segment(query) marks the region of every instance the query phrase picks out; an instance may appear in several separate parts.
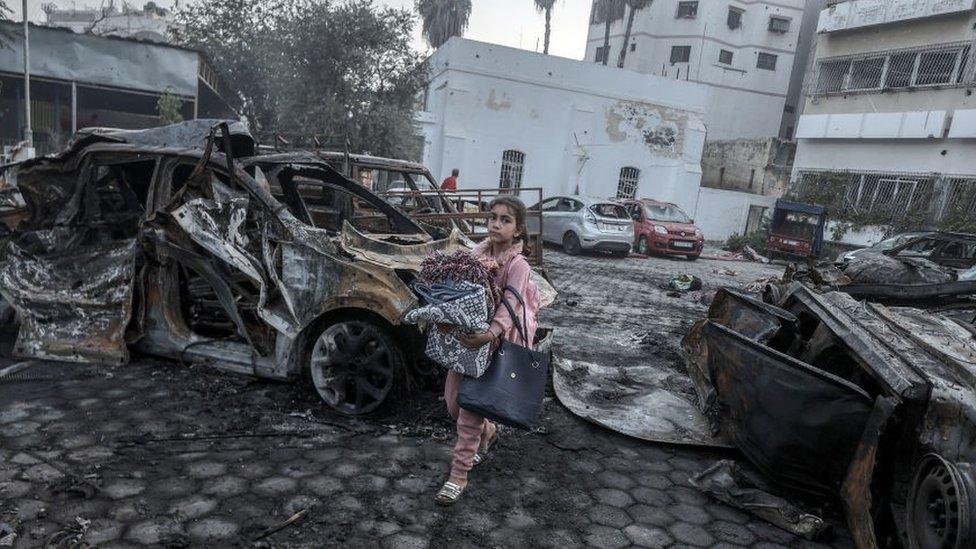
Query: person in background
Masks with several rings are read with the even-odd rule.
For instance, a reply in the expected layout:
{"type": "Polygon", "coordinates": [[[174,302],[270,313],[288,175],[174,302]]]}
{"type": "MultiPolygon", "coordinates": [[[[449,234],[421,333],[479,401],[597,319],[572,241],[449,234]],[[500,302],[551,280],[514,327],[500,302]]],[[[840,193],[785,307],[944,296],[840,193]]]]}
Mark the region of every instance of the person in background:
{"type": "Polygon", "coordinates": [[[457,179],[459,175],[459,169],[455,168],[452,171],[452,175],[448,177],[443,181],[441,186],[441,190],[448,191],[457,191],[457,179]]]}

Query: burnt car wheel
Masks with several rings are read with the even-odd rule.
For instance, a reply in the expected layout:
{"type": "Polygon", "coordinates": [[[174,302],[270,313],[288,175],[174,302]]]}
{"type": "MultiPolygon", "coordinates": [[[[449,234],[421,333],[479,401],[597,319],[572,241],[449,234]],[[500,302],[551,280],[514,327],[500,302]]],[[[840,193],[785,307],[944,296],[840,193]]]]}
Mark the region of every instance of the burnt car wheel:
{"type": "Polygon", "coordinates": [[[565,253],[572,256],[578,255],[581,251],[581,245],[578,236],[572,232],[568,232],[563,238],[562,248],[565,253]]]}
{"type": "Polygon", "coordinates": [[[330,407],[342,413],[352,415],[366,414],[375,410],[383,403],[391,391],[397,371],[403,364],[401,352],[393,340],[382,329],[371,323],[357,320],[347,320],[333,324],[324,329],[315,342],[309,357],[309,371],[312,383],[320,396],[330,407]]]}
{"type": "Polygon", "coordinates": [[[952,549],[970,547],[974,539],[971,533],[976,493],[975,479],[972,470],[968,466],[964,469],[947,461],[935,454],[930,454],[921,461],[916,471],[908,506],[908,533],[910,546],[914,549],[952,549]]]}

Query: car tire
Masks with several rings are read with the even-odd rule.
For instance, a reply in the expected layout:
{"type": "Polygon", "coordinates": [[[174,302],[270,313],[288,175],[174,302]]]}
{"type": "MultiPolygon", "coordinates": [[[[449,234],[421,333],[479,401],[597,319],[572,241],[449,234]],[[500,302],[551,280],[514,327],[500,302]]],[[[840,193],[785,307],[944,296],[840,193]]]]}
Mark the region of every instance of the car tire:
{"type": "Polygon", "coordinates": [[[351,319],[341,319],[319,329],[310,340],[306,361],[307,376],[316,392],[325,403],[337,412],[348,415],[360,415],[372,412],[385,403],[402,371],[405,363],[402,350],[384,328],[369,320],[351,319]]]}
{"type": "Polygon", "coordinates": [[[699,257],[699,255],[687,255],[686,258],[690,261],[696,261],[699,257]]]}
{"type": "Polygon", "coordinates": [[[976,525],[973,517],[976,510],[976,473],[971,465],[952,463],[935,454],[929,454],[922,459],[916,468],[906,508],[907,516],[908,546],[912,549],[927,549],[931,547],[945,547],[956,548],[971,547],[976,538],[976,525]]]}
{"type": "Polygon", "coordinates": [[[636,252],[641,255],[647,256],[651,256],[651,251],[648,239],[646,236],[641,236],[638,241],[637,246],[636,252]]]}
{"type": "Polygon", "coordinates": [[[578,236],[574,232],[569,232],[564,235],[562,245],[563,251],[568,255],[574,256],[579,254],[582,249],[578,236]]]}

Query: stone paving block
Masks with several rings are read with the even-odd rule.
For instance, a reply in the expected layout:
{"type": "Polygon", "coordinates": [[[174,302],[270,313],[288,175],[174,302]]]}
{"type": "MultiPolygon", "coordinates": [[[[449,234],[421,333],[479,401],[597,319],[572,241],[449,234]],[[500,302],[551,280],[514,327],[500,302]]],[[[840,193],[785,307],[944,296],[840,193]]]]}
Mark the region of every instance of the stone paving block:
{"type": "Polygon", "coordinates": [[[485,535],[492,530],[497,527],[497,523],[492,517],[485,513],[473,510],[469,508],[461,511],[458,516],[456,523],[461,530],[481,535],[485,535]]]}
{"type": "Polygon", "coordinates": [[[300,459],[284,464],[279,470],[281,474],[292,478],[299,479],[320,473],[323,469],[321,465],[314,462],[310,463],[304,459],[300,459]]]}
{"type": "Polygon", "coordinates": [[[598,525],[591,525],[588,529],[588,533],[584,539],[587,545],[601,549],[619,549],[629,546],[631,543],[628,538],[621,530],[598,525]]]}
{"type": "Polygon", "coordinates": [[[302,486],[313,493],[319,496],[329,496],[338,492],[343,489],[343,482],[333,477],[323,475],[319,475],[302,480],[302,486]]]}
{"type": "Polygon", "coordinates": [[[505,517],[505,523],[509,528],[518,529],[523,529],[535,527],[538,523],[536,519],[527,511],[523,508],[517,508],[508,512],[505,517]]]}
{"type": "Polygon", "coordinates": [[[619,472],[629,473],[638,469],[640,465],[634,456],[629,457],[621,456],[613,456],[603,461],[604,468],[607,469],[619,472]]]}
{"type": "MultiPolygon", "coordinates": [[[[45,502],[37,500],[20,500],[15,502],[11,502],[11,507],[15,508],[17,518],[21,520],[33,520],[42,517],[46,514],[47,506],[45,502]]],[[[4,501],[0,493],[0,502],[4,501]]],[[[3,504],[0,504],[0,509],[3,509],[3,504]]]]}
{"type": "Polygon", "coordinates": [[[606,487],[625,491],[635,486],[635,482],[629,477],[616,471],[604,471],[596,475],[597,477],[606,487]]]}
{"type": "Polygon", "coordinates": [[[110,542],[119,539],[123,530],[123,525],[119,522],[107,519],[94,519],[89,526],[82,540],[91,546],[100,547],[106,546],[110,542]]]}
{"type": "Polygon", "coordinates": [[[700,525],[704,525],[713,519],[702,507],[688,504],[678,504],[669,508],[669,512],[674,516],[685,522],[700,525]]]}
{"type": "Polygon", "coordinates": [[[487,545],[499,547],[528,547],[528,543],[524,533],[518,530],[506,527],[501,527],[490,532],[487,537],[488,541],[487,545]]]}
{"type": "Polygon", "coordinates": [[[395,480],[394,485],[396,490],[406,492],[412,494],[421,494],[434,489],[429,480],[421,477],[408,477],[395,480]]]}
{"type": "Polygon", "coordinates": [[[400,531],[402,526],[393,522],[385,521],[366,520],[357,524],[356,528],[365,535],[373,539],[383,538],[400,531]]]}
{"type": "Polygon", "coordinates": [[[197,487],[197,483],[193,480],[186,478],[167,478],[156,482],[152,486],[152,491],[166,497],[172,498],[186,496],[196,491],[197,487]]]}
{"type": "Polygon", "coordinates": [[[67,454],[68,458],[74,461],[85,463],[93,462],[100,463],[110,458],[114,455],[114,451],[103,446],[91,446],[75,450],[67,454]]]}
{"type": "Polygon", "coordinates": [[[346,480],[347,485],[354,491],[377,492],[387,489],[389,485],[389,481],[385,478],[380,476],[369,474],[362,474],[346,480]]]}
{"type": "Polygon", "coordinates": [[[189,464],[186,469],[189,475],[196,478],[211,478],[219,476],[223,474],[227,471],[227,467],[225,463],[213,461],[203,461],[189,464]]]}
{"type": "Polygon", "coordinates": [[[360,474],[363,470],[360,465],[348,461],[344,461],[337,464],[328,471],[331,475],[344,479],[351,478],[360,474]]]}
{"type": "Polygon", "coordinates": [[[747,524],[751,519],[750,515],[728,505],[716,502],[705,504],[704,508],[714,517],[719,520],[730,522],[742,525],[747,524]]]}
{"type": "Polygon", "coordinates": [[[595,523],[615,528],[622,528],[633,522],[633,520],[628,513],[616,507],[602,504],[599,504],[592,507],[588,513],[589,518],[595,523]]]}
{"type": "MultiPolygon", "coordinates": [[[[692,487],[684,485],[677,485],[667,492],[676,503],[680,503],[701,506],[709,502],[709,498],[698,490],[692,487]]],[[[686,479],[685,484],[688,484],[686,479]]]]}
{"type": "Polygon", "coordinates": [[[314,507],[318,506],[321,502],[318,498],[306,495],[296,495],[289,498],[282,507],[283,516],[289,517],[304,509],[308,509],[310,510],[314,507]]]}
{"type": "Polygon", "coordinates": [[[625,508],[635,503],[635,499],[626,492],[616,489],[598,489],[591,492],[594,498],[601,503],[620,508],[625,508]]]}
{"type": "Polygon", "coordinates": [[[211,541],[227,539],[238,534],[239,527],[236,523],[226,519],[215,517],[200,520],[190,524],[187,530],[192,539],[203,541],[211,541]]]}
{"type": "Polygon", "coordinates": [[[248,490],[248,482],[242,478],[231,476],[223,476],[205,482],[201,489],[202,493],[220,498],[225,498],[235,496],[243,493],[248,490]]]}
{"type": "Polygon", "coordinates": [[[105,485],[102,490],[105,495],[112,499],[116,500],[134,496],[143,492],[146,487],[144,482],[138,480],[128,479],[119,479],[111,482],[105,485]]]}
{"type": "Polygon", "coordinates": [[[44,483],[50,482],[64,477],[64,474],[50,466],[46,464],[43,463],[26,468],[21,474],[21,478],[28,481],[44,483]]]}
{"type": "Polygon", "coordinates": [[[685,522],[677,522],[671,526],[668,530],[676,541],[700,547],[707,547],[713,544],[715,541],[712,535],[701,526],[685,522]]]}
{"type": "Polygon", "coordinates": [[[178,520],[196,519],[205,515],[217,508],[218,501],[199,495],[194,495],[187,498],[174,502],[169,508],[168,512],[178,520]]]}
{"type": "Polygon", "coordinates": [[[286,477],[272,477],[263,480],[254,485],[254,493],[266,496],[276,496],[283,495],[293,492],[298,485],[298,483],[295,479],[286,477]]]}
{"type": "Polygon", "coordinates": [[[627,510],[628,514],[638,523],[645,525],[650,525],[660,527],[666,527],[674,523],[676,520],[665,508],[648,506],[643,504],[638,504],[631,507],[627,510]]]}
{"type": "Polygon", "coordinates": [[[740,524],[720,520],[711,523],[707,527],[710,532],[718,539],[728,543],[732,543],[742,545],[750,545],[755,542],[756,538],[752,531],[740,524]]]}
{"type": "Polygon", "coordinates": [[[58,443],[62,448],[71,449],[75,449],[93,445],[96,441],[92,436],[85,434],[74,434],[76,435],[71,435],[61,438],[58,443]]]}
{"type": "Polygon", "coordinates": [[[237,465],[232,469],[228,471],[232,474],[238,475],[248,479],[260,479],[269,476],[271,473],[271,468],[268,464],[263,462],[254,461],[252,462],[245,462],[237,465]]]}
{"type": "Polygon", "coordinates": [[[426,549],[429,545],[429,541],[427,537],[422,536],[410,533],[398,533],[385,538],[382,542],[382,546],[386,549],[426,549]]]}
{"type": "Polygon", "coordinates": [[[145,545],[158,545],[169,540],[178,538],[184,534],[183,529],[177,522],[169,519],[155,519],[139,522],[130,526],[125,536],[127,540],[145,545]]]}
{"type": "Polygon", "coordinates": [[[571,532],[561,529],[551,531],[548,530],[538,531],[534,534],[533,542],[536,547],[540,547],[554,549],[571,549],[583,546],[580,539],[571,532]]]}
{"type": "Polygon", "coordinates": [[[31,413],[26,409],[16,404],[11,406],[10,406],[0,412],[0,424],[7,424],[21,421],[31,416],[31,413]]]}
{"type": "Polygon", "coordinates": [[[781,544],[788,544],[792,542],[795,536],[788,532],[770,524],[760,521],[755,521],[746,525],[748,529],[754,533],[762,541],[766,541],[781,544]]]}
{"type": "Polygon", "coordinates": [[[644,487],[641,487],[630,490],[630,494],[636,501],[652,506],[668,506],[672,504],[672,499],[668,496],[667,491],[644,487]]]}
{"type": "Polygon", "coordinates": [[[32,465],[41,464],[42,462],[34,457],[26,453],[21,452],[15,454],[11,459],[11,463],[22,465],[32,465]]]}
{"type": "Polygon", "coordinates": [[[672,541],[671,537],[662,529],[633,524],[624,528],[624,533],[633,544],[643,547],[652,548],[659,548],[668,546],[672,541]]]}

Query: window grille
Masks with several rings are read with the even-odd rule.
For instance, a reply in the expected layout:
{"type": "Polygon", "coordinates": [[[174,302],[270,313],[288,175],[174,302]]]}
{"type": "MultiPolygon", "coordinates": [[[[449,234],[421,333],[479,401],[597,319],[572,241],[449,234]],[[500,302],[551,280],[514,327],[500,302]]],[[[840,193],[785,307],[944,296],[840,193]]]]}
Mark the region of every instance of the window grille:
{"type": "Polygon", "coordinates": [[[926,48],[873,53],[847,57],[822,59],[818,64],[816,77],[812,80],[815,84],[812,95],[921,87],[952,86],[965,84],[973,81],[970,63],[971,48],[968,42],[933,46],[926,48]]]}
{"type": "Polygon", "coordinates": [[[690,61],[691,51],[691,46],[673,46],[671,50],[670,63],[685,63],[690,61]]]}
{"type": "Polygon", "coordinates": [[[516,150],[506,150],[503,153],[499,185],[503,189],[517,189],[521,188],[525,154],[516,150]]]}
{"type": "Polygon", "coordinates": [[[727,20],[728,27],[733,30],[740,28],[742,25],[742,21],[744,10],[737,8],[733,7],[729,7],[729,10],[727,20]]]}
{"type": "Polygon", "coordinates": [[[879,172],[849,172],[805,171],[800,173],[791,190],[792,197],[802,199],[804,192],[831,183],[841,182],[843,186],[838,203],[826,206],[851,214],[870,216],[882,215],[897,218],[911,211],[927,210],[932,197],[935,181],[934,177],[918,174],[887,173],[879,172]]]}
{"type": "Polygon", "coordinates": [[[688,18],[693,19],[697,17],[699,1],[680,1],[678,4],[677,18],[688,18]]]}
{"type": "Polygon", "coordinates": [[[778,55],[760,52],[757,59],[757,68],[762,69],[775,71],[778,57],[778,55]]]}
{"type": "Polygon", "coordinates": [[[732,51],[721,49],[719,55],[719,63],[725,64],[727,65],[731,65],[733,61],[733,53],[732,51]]]}
{"type": "Polygon", "coordinates": [[[789,32],[791,24],[791,20],[788,18],[772,16],[769,21],[769,31],[774,32],[781,33],[785,33],[789,32]]]}
{"type": "Polygon", "coordinates": [[[636,194],[639,184],[640,170],[633,167],[625,167],[620,170],[618,185],[617,198],[624,199],[632,199],[636,198],[636,194]]]}
{"type": "Polygon", "coordinates": [[[595,59],[595,63],[602,63],[607,57],[609,47],[599,46],[596,48],[595,59]]]}

